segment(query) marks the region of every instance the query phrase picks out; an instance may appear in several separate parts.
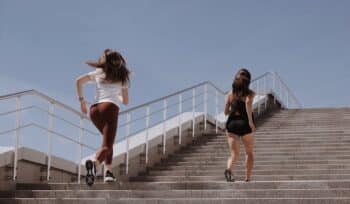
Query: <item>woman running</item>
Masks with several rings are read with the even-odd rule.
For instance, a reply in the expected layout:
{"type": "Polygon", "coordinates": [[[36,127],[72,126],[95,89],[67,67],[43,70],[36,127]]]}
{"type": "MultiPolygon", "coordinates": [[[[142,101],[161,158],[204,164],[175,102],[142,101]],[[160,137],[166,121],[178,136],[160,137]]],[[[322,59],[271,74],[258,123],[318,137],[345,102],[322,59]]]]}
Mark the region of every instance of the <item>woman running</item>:
{"type": "Polygon", "coordinates": [[[249,87],[251,79],[251,75],[247,69],[242,69],[237,72],[232,85],[232,90],[227,96],[224,113],[229,116],[226,124],[228,143],[231,155],[228,160],[227,164],[227,168],[224,173],[225,177],[227,181],[235,181],[232,172],[235,165],[239,158],[240,150],[240,140],[242,140],[245,147],[246,155],[246,159],[245,166],[246,170],[245,175],[245,181],[248,182],[250,181],[254,160],[253,149],[253,145],[254,141],[253,134],[256,130],[254,122],[253,109],[253,101],[255,94],[249,87]]]}
{"type": "Polygon", "coordinates": [[[92,185],[94,183],[94,179],[96,175],[96,170],[104,161],[106,168],[104,182],[112,182],[116,180],[112,172],[113,146],[116,134],[118,119],[119,107],[121,103],[128,105],[128,88],[130,72],[126,66],[126,62],[122,55],[116,51],[107,48],[102,54],[98,61],[98,62],[89,61],[85,62],[90,66],[96,68],[96,70],[80,76],[77,80],[77,90],[82,112],[87,115],[87,109],[85,100],[83,94],[82,85],[87,82],[92,81],[96,84],[95,103],[90,108],[90,117],[93,123],[103,136],[101,148],[97,152],[94,161],[88,159],[85,164],[87,172],[86,181],[88,185],[92,185]]]}

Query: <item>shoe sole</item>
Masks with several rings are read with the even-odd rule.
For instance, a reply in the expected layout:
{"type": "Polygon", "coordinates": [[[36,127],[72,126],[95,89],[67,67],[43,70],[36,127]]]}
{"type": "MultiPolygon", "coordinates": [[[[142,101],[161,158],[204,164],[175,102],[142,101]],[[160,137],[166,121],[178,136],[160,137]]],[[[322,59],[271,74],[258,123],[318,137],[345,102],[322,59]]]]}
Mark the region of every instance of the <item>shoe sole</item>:
{"type": "Polygon", "coordinates": [[[104,182],[116,182],[116,179],[112,179],[111,177],[111,179],[105,178],[104,182]]]}
{"type": "Polygon", "coordinates": [[[91,160],[87,160],[89,161],[86,161],[85,165],[87,173],[86,177],[86,181],[87,185],[91,186],[95,183],[94,182],[95,177],[94,179],[93,168],[94,164],[93,163],[91,160]]]}

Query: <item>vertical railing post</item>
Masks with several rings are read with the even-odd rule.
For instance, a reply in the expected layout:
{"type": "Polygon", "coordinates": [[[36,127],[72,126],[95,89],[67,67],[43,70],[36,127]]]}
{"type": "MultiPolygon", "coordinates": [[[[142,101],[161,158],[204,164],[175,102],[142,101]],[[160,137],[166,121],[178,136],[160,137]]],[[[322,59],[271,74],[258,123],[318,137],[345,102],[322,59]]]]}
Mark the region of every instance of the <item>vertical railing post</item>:
{"type": "Polygon", "coordinates": [[[14,182],[17,178],[18,158],[18,151],[19,145],[20,133],[21,119],[21,115],[20,111],[21,107],[21,99],[22,98],[18,97],[16,99],[16,123],[15,140],[15,145],[14,160],[13,177],[14,182]]]}
{"type": "Polygon", "coordinates": [[[179,128],[179,144],[183,143],[182,142],[182,95],[180,92],[179,97],[179,115],[178,120],[179,126],[178,130],[179,128]]]}
{"type": "Polygon", "coordinates": [[[81,116],[80,121],[79,138],[79,144],[78,161],[78,184],[82,183],[81,182],[81,166],[82,156],[83,140],[83,136],[84,132],[83,127],[83,119],[81,116]]]}
{"type": "Polygon", "coordinates": [[[261,96],[259,82],[261,80],[257,80],[257,95],[259,96],[257,104],[258,104],[258,117],[260,114],[260,99],[261,101],[260,96],[261,96]]]}
{"type": "Polygon", "coordinates": [[[279,78],[278,77],[279,89],[279,93],[280,91],[279,98],[281,101],[280,102],[283,109],[283,104],[284,106],[283,101],[283,94],[282,96],[283,93],[282,88],[282,84],[279,78]]]}
{"type": "Polygon", "coordinates": [[[289,108],[289,93],[287,89],[286,94],[286,104],[288,110],[289,108]]]}
{"type": "Polygon", "coordinates": [[[276,77],[275,72],[272,72],[272,91],[271,91],[273,94],[274,100],[274,104],[276,104],[276,97],[277,93],[276,88],[276,77]]]}
{"type": "Polygon", "coordinates": [[[267,76],[265,76],[264,79],[264,97],[265,95],[264,104],[264,111],[266,111],[267,107],[267,103],[268,99],[267,101],[268,97],[267,84],[267,76]]]}
{"type": "Polygon", "coordinates": [[[148,164],[148,160],[149,152],[148,153],[149,145],[149,139],[148,141],[149,134],[149,130],[150,114],[150,106],[147,106],[146,109],[146,134],[145,141],[146,139],[145,144],[145,156],[146,154],[145,158],[146,156],[145,160],[146,164],[148,164]]]}
{"type": "Polygon", "coordinates": [[[163,154],[167,153],[166,152],[166,140],[167,138],[166,133],[166,127],[167,111],[167,101],[168,100],[164,99],[163,104],[163,154]]]}
{"type": "Polygon", "coordinates": [[[50,179],[50,172],[52,160],[51,153],[52,155],[52,140],[53,122],[54,103],[50,102],[49,113],[49,118],[48,125],[49,125],[47,133],[48,135],[48,145],[47,162],[47,181],[51,180],[50,179]]]}
{"type": "Polygon", "coordinates": [[[130,135],[131,129],[130,131],[131,123],[131,113],[129,112],[127,113],[127,117],[126,134],[126,162],[125,160],[126,164],[126,173],[128,176],[129,168],[129,143],[130,135]]]}
{"type": "Polygon", "coordinates": [[[208,102],[207,91],[208,91],[207,84],[205,84],[204,87],[204,130],[208,129],[207,128],[207,100],[208,102]]]}
{"type": "Polygon", "coordinates": [[[217,135],[218,132],[218,90],[216,90],[215,93],[215,131],[217,135]]]}
{"type": "Polygon", "coordinates": [[[195,88],[193,88],[192,93],[192,137],[196,136],[195,135],[195,97],[196,95],[195,88]]]}

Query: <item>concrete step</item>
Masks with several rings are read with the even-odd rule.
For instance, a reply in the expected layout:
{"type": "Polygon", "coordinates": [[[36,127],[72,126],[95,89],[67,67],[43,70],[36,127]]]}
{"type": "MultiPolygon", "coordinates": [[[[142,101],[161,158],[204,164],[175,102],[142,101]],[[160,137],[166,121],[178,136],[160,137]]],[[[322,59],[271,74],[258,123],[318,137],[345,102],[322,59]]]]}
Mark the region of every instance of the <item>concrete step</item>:
{"type": "MultiPolygon", "coordinates": [[[[321,134],[315,135],[287,135],[289,136],[283,135],[270,136],[262,135],[256,135],[255,133],[254,137],[255,141],[286,141],[286,142],[298,140],[298,141],[303,140],[315,140],[334,139],[341,140],[350,138],[350,134],[346,134],[322,135],[321,134]]],[[[227,141],[227,137],[226,135],[223,137],[214,137],[207,141],[208,143],[213,142],[223,142],[227,141]]]]}
{"type": "MultiPolygon", "coordinates": [[[[340,147],[344,147],[349,146],[349,142],[340,141],[338,142],[319,142],[299,143],[292,143],[294,144],[288,143],[281,143],[273,144],[269,143],[265,144],[259,143],[255,143],[254,147],[257,148],[264,148],[268,149],[281,148],[295,148],[300,147],[298,148],[316,147],[320,148],[321,147],[333,147],[333,148],[338,146],[340,147]]],[[[201,146],[189,147],[189,150],[205,150],[218,151],[228,145],[222,144],[221,145],[201,146]]]]}
{"type": "MultiPolygon", "coordinates": [[[[318,169],[308,170],[302,169],[302,170],[295,168],[291,168],[293,169],[285,170],[258,170],[254,169],[253,172],[254,175],[288,175],[312,175],[333,174],[346,174],[350,173],[350,169],[345,169],[341,170],[337,169],[318,169]]],[[[154,176],[215,176],[223,174],[225,167],[223,168],[218,167],[216,170],[200,170],[196,169],[192,170],[164,171],[150,171],[147,175],[154,176]]],[[[243,170],[236,169],[234,172],[235,175],[243,175],[245,174],[245,170],[241,169],[243,170]]]]}
{"type": "MultiPolygon", "coordinates": [[[[323,169],[327,170],[336,169],[341,170],[350,169],[350,165],[346,164],[340,164],[336,165],[328,164],[304,164],[306,165],[294,164],[295,165],[287,164],[282,165],[280,164],[277,164],[273,165],[254,165],[254,171],[261,170],[287,170],[291,169],[310,170],[323,169]]],[[[202,166],[198,165],[178,166],[163,166],[159,165],[148,169],[150,170],[149,171],[149,172],[154,171],[185,171],[200,170],[204,170],[211,171],[216,170],[219,168],[225,167],[225,165],[221,166],[202,166]]],[[[235,169],[238,170],[245,170],[245,166],[240,162],[236,165],[235,169]]]]}
{"type": "MultiPolygon", "coordinates": [[[[322,158],[324,159],[315,159],[293,160],[281,160],[273,161],[255,160],[254,163],[255,166],[260,165],[275,165],[279,166],[290,165],[305,165],[312,164],[310,165],[317,164],[333,164],[338,165],[349,164],[350,160],[350,159],[326,159],[322,158]]],[[[194,165],[202,167],[214,167],[219,165],[224,166],[226,165],[226,160],[222,160],[220,161],[210,161],[212,162],[204,161],[180,162],[170,162],[159,164],[162,166],[181,166],[185,167],[188,166],[194,166],[194,165]]],[[[242,157],[237,163],[237,165],[242,164],[243,166],[244,161],[242,157]]]]}
{"type": "Polygon", "coordinates": [[[296,198],[300,197],[307,198],[312,198],[316,197],[320,198],[335,197],[346,197],[350,195],[350,188],[340,188],[338,189],[243,189],[239,190],[229,189],[223,189],[217,190],[213,189],[207,190],[94,190],[77,190],[79,191],[71,190],[23,190],[15,192],[15,197],[18,198],[110,198],[114,199],[133,198],[296,198]]]}
{"type": "Polygon", "coordinates": [[[167,204],[171,203],[182,204],[233,204],[231,203],[238,204],[262,204],[260,203],[269,204],[281,204],[279,203],[288,204],[324,204],[328,203],[343,204],[347,204],[350,202],[350,198],[346,197],[342,198],[260,198],[256,199],[252,198],[219,198],[207,199],[209,198],[201,199],[203,198],[195,199],[188,199],[184,198],[172,199],[122,199],[117,202],[123,204],[167,204]]]}
{"type": "MultiPolygon", "coordinates": [[[[341,160],[345,159],[348,160],[350,159],[350,155],[298,155],[272,155],[274,156],[267,155],[263,155],[255,154],[255,160],[257,161],[261,160],[266,161],[288,161],[309,160],[319,160],[324,159],[337,160],[341,160]]],[[[213,157],[212,159],[200,159],[203,161],[199,161],[201,160],[197,158],[170,158],[162,162],[166,162],[168,164],[174,163],[181,164],[178,162],[188,162],[199,163],[197,162],[204,163],[202,162],[213,164],[221,163],[224,161],[225,163],[228,157],[216,157],[218,158],[213,157]]]]}
{"type": "Polygon", "coordinates": [[[329,189],[350,188],[350,179],[333,180],[298,180],[290,181],[292,180],[276,181],[252,181],[248,183],[238,180],[236,182],[216,181],[182,181],[154,182],[133,182],[119,183],[121,182],[106,184],[97,182],[91,187],[84,184],[69,183],[71,184],[63,183],[52,183],[48,184],[40,183],[18,183],[16,188],[19,190],[76,190],[74,191],[83,190],[151,190],[149,189],[156,190],[201,190],[205,189],[209,190],[216,189],[216,190],[223,189],[233,189],[237,190],[242,189],[313,189],[329,189]]]}
{"type": "MultiPolygon", "coordinates": [[[[288,141],[277,140],[267,141],[257,141],[256,140],[255,145],[259,147],[264,146],[272,146],[270,147],[281,145],[301,145],[301,144],[305,145],[314,146],[320,144],[328,144],[328,143],[332,144],[341,143],[345,143],[350,144],[350,138],[348,139],[339,139],[329,138],[325,138],[321,140],[314,139],[316,140],[306,140],[300,139],[302,140],[288,141]]],[[[227,141],[217,141],[219,142],[214,141],[213,142],[209,142],[205,143],[205,147],[216,147],[220,146],[227,145],[227,141]]],[[[199,145],[204,145],[200,143],[199,143],[199,145]]]]}
{"type": "MultiPolygon", "coordinates": [[[[271,150],[269,149],[262,148],[258,149],[259,148],[254,148],[254,152],[261,154],[271,154],[296,153],[296,152],[305,154],[312,153],[310,154],[317,153],[338,152],[340,153],[343,152],[350,152],[350,148],[348,147],[344,147],[338,148],[332,147],[334,148],[307,148],[303,149],[297,148],[280,148],[271,150]]],[[[175,156],[179,157],[194,156],[192,157],[199,156],[227,156],[229,153],[229,148],[226,148],[226,151],[215,152],[199,151],[182,151],[170,156],[172,157],[175,156]]],[[[244,155],[245,151],[244,147],[240,147],[240,153],[244,155]]]]}
{"type": "Polygon", "coordinates": [[[110,204],[114,203],[123,204],[233,204],[231,203],[240,204],[278,204],[282,203],[287,204],[327,204],[331,203],[338,204],[348,204],[350,201],[350,197],[334,198],[304,198],[299,198],[203,198],[190,198],[192,199],[184,198],[170,198],[166,199],[152,198],[144,199],[146,198],[132,199],[116,199],[94,198],[80,199],[82,198],[65,198],[61,199],[49,198],[42,199],[36,198],[32,199],[24,198],[4,199],[0,199],[1,203],[12,204],[87,204],[85,203],[94,204],[110,204]]]}
{"type": "MultiPolygon", "coordinates": [[[[276,147],[272,149],[267,148],[263,147],[254,147],[255,152],[293,152],[298,151],[305,152],[328,151],[332,151],[336,150],[343,151],[349,150],[349,144],[344,144],[338,146],[334,145],[330,146],[319,146],[305,147],[305,148],[297,146],[285,147],[286,146],[280,147],[276,147]]],[[[194,154],[194,155],[199,154],[209,154],[211,155],[216,153],[217,154],[225,154],[229,151],[228,147],[222,147],[220,151],[219,150],[210,152],[209,153],[206,149],[193,147],[188,147],[190,148],[183,149],[175,154],[179,155],[183,155],[194,154]]],[[[241,151],[244,152],[244,147],[241,143],[241,151]]]]}
{"type": "Polygon", "coordinates": [[[101,204],[114,203],[112,202],[107,202],[108,200],[104,198],[10,198],[4,199],[0,198],[0,203],[3,204],[101,204]]]}
{"type": "MultiPolygon", "coordinates": [[[[326,156],[330,155],[335,156],[341,155],[342,156],[350,156],[350,150],[348,151],[333,151],[325,152],[327,151],[321,152],[300,152],[297,150],[293,152],[261,152],[257,150],[254,150],[256,156],[285,156],[301,156],[305,155],[310,156],[318,156],[316,155],[322,156],[326,156]]],[[[226,158],[230,155],[228,150],[226,153],[222,153],[202,154],[198,154],[194,155],[190,154],[184,155],[177,155],[179,154],[171,155],[168,159],[168,160],[177,159],[190,160],[194,159],[195,160],[199,159],[203,160],[207,160],[220,159],[226,158]]],[[[242,154],[244,154],[244,151],[241,151],[242,154]]]]}
{"type": "MultiPolygon", "coordinates": [[[[298,175],[290,175],[292,174],[285,175],[255,175],[255,173],[252,177],[252,180],[257,181],[273,181],[300,180],[333,180],[350,179],[350,174],[328,174],[298,175]]],[[[209,176],[138,176],[130,178],[130,181],[147,182],[151,181],[151,182],[174,181],[182,181],[180,182],[189,181],[225,181],[225,179],[223,173],[221,174],[223,175],[209,176]]],[[[234,177],[237,180],[241,180],[241,181],[245,180],[245,179],[244,175],[238,175],[234,177]]]]}

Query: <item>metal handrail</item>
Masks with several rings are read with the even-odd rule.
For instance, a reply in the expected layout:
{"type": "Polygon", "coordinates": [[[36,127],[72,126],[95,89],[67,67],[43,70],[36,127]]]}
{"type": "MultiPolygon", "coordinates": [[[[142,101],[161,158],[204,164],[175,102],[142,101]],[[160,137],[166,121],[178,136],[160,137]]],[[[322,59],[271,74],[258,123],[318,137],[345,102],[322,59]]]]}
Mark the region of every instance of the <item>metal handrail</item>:
{"type": "Polygon", "coordinates": [[[67,136],[62,134],[55,131],[49,130],[49,129],[42,126],[36,123],[28,123],[30,124],[22,125],[18,128],[14,128],[0,132],[0,135],[2,135],[10,133],[15,131],[18,130],[24,129],[33,126],[31,127],[36,127],[43,130],[48,131],[49,131],[54,134],[62,138],[70,141],[78,145],[81,145],[93,151],[95,151],[98,149],[96,148],[91,146],[84,143],[82,143],[67,136]]]}
{"type": "MultiPolygon", "coordinates": [[[[131,124],[144,119],[146,123],[146,127],[135,132],[146,131],[146,137],[145,141],[146,147],[146,164],[148,160],[148,131],[150,127],[149,122],[152,115],[163,112],[163,117],[161,120],[163,124],[163,154],[165,154],[166,140],[166,126],[167,120],[178,115],[179,115],[179,144],[181,144],[181,115],[184,111],[188,111],[192,112],[192,136],[195,137],[195,113],[199,105],[203,107],[204,120],[207,121],[207,115],[208,95],[215,93],[215,97],[212,97],[213,101],[215,98],[215,117],[218,117],[219,112],[218,108],[220,107],[218,101],[223,99],[222,96],[225,96],[227,92],[223,91],[210,81],[206,81],[182,90],[176,92],[156,99],[128,109],[121,112],[119,115],[126,115],[126,122],[119,125],[119,127],[126,127],[126,135],[121,141],[126,140],[126,171],[128,174],[129,156],[129,137],[133,135],[131,131],[131,124]],[[147,110],[145,116],[131,119],[131,113],[139,109],[147,110]],[[179,107],[178,112],[169,116],[166,111],[178,105],[179,107]],[[150,112],[151,105],[159,102],[163,102],[162,108],[158,108],[150,112]],[[183,103],[192,99],[192,106],[183,111],[182,107],[183,103]],[[168,105],[168,99],[175,96],[178,96],[178,102],[172,103],[168,105]],[[191,97],[182,98],[184,92],[192,91],[191,97]],[[203,87],[204,91],[197,92],[197,88],[203,87]],[[200,103],[197,102],[197,98],[203,96],[203,100],[200,98],[200,103]],[[208,85],[210,88],[208,91],[208,85]]],[[[39,107],[33,106],[30,108],[36,108],[43,111],[49,115],[49,124],[47,128],[37,124],[33,124],[33,126],[46,130],[48,134],[48,143],[49,147],[48,156],[48,164],[47,179],[49,180],[50,176],[51,154],[51,134],[54,134],[80,145],[79,154],[81,163],[82,147],[84,146],[96,151],[96,149],[87,145],[82,142],[84,131],[88,132],[91,134],[98,134],[94,132],[84,128],[83,123],[84,120],[91,122],[90,118],[86,115],[65,104],[62,103],[46,95],[35,90],[29,90],[16,93],[0,96],[0,101],[6,99],[16,98],[17,106],[16,111],[9,111],[2,114],[4,115],[12,113],[16,113],[16,129],[10,130],[10,132],[15,131],[16,139],[15,158],[14,156],[15,165],[13,177],[16,179],[16,170],[18,154],[17,151],[19,144],[19,130],[25,127],[21,125],[20,115],[23,110],[28,109],[28,107],[24,108],[21,107],[21,96],[30,95],[35,95],[51,103],[49,107],[49,112],[39,107]],[[53,130],[53,118],[57,118],[75,127],[80,129],[79,141],[75,140],[53,130]],[[80,124],[79,126],[52,113],[55,106],[60,107],[80,117],[80,124]]],[[[251,85],[256,85],[256,93],[261,95],[269,93],[268,89],[267,89],[269,76],[272,76],[273,87],[271,90],[276,93],[277,98],[281,100],[281,105],[286,96],[287,109],[289,106],[289,101],[293,99],[297,106],[301,107],[301,104],[290,89],[286,85],[277,73],[271,72],[267,72],[252,80],[251,85]],[[276,83],[279,82],[279,95],[277,92],[276,83]],[[263,85],[260,85],[260,80],[262,80],[263,85]]],[[[78,183],[80,183],[80,176],[81,170],[79,164],[78,177],[78,183]]],[[[261,103],[259,100],[258,105],[258,116],[260,113],[261,103]]],[[[218,131],[218,125],[217,118],[215,118],[216,131],[218,131]]],[[[206,123],[204,123],[204,129],[206,129],[206,123]]],[[[265,110],[267,97],[265,99],[265,110]]]]}
{"type": "MultiPolygon", "coordinates": [[[[20,112],[31,109],[36,109],[42,112],[46,113],[51,116],[64,122],[74,127],[79,128],[80,128],[79,125],[78,125],[63,118],[55,114],[53,114],[46,110],[35,105],[31,105],[33,106],[29,106],[18,109],[16,109],[9,111],[1,113],[0,112],[0,117],[15,113],[20,112]]],[[[85,128],[82,129],[92,135],[99,135],[99,133],[95,132],[85,128]]]]}
{"type": "Polygon", "coordinates": [[[88,117],[75,109],[69,106],[42,93],[38,91],[31,89],[33,90],[28,90],[20,92],[0,96],[0,101],[2,100],[14,98],[23,96],[28,95],[35,95],[40,97],[56,105],[60,106],[60,107],[69,111],[81,117],[82,118],[90,120],[88,117]]]}
{"type": "Polygon", "coordinates": [[[196,85],[192,86],[188,88],[183,89],[174,93],[158,98],[145,103],[128,109],[124,111],[120,112],[120,115],[136,110],[147,106],[164,100],[180,94],[194,89],[202,86],[208,84],[212,86],[216,89],[221,93],[223,93],[225,92],[215,86],[212,82],[208,81],[206,81],[201,83],[200,83],[196,85]]]}
{"type": "Polygon", "coordinates": [[[287,90],[290,95],[291,95],[298,105],[300,107],[302,107],[302,105],[295,95],[293,91],[287,86],[278,73],[275,72],[274,74],[279,78],[279,80],[284,86],[287,90]]]}

